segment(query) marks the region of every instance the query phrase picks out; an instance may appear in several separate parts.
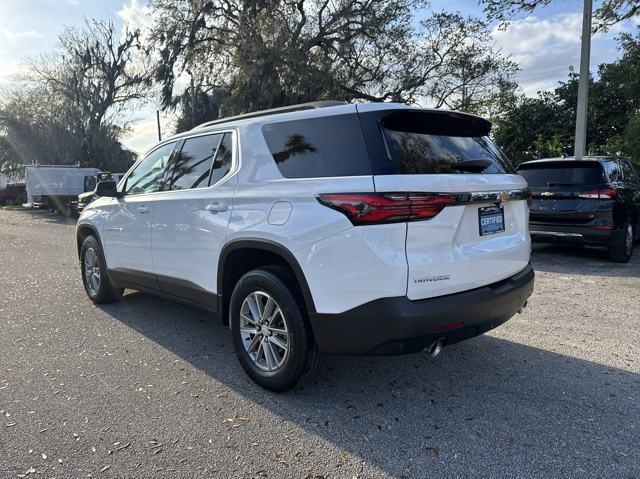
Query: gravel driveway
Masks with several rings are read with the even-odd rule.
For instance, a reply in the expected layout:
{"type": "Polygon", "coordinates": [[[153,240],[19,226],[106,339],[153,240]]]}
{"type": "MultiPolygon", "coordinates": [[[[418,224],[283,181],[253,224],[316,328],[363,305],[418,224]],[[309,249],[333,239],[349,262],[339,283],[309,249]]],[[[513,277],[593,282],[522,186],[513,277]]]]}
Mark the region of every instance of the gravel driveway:
{"type": "Polygon", "coordinates": [[[280,396],[266,392],[249,381],[234,358],[228,332],[217,319],[198,310],[136,292],[128,292],[120,303],[97,308],[88,301],[82,288],[75,249],[74,224],[47,212],[0,211],[0,477],[133,477],[140,478],[261,477],[286,478],[561,477],[640,478],[640,246],[631,264],[611,264],[600,251],[536,245],[532,260],[537,273],[536,287],[526,312],[487,335],[449,347],[433,360],[424,354],[399,357],[327,357],[315,384],[280,396]]]}

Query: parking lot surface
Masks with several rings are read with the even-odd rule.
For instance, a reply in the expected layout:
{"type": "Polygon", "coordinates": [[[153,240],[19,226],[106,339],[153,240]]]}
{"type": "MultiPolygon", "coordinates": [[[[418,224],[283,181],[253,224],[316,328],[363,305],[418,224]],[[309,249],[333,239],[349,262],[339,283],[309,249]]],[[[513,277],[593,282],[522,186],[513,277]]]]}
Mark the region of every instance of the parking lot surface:
{"type": "Polygon", "coordinates": [[[537,273],[535,290],[526,312],[485,336],[445,348],[435,360],[424,354],[399,357],[328,357],[314,383],[280,396],[260,389],[248,379],[234,357],[228,332],[215,317],[201,311],[129,290],[120,303],[96,308],[85,296],[81,282],[72,222],[46,212],[0,211],[0,477],[4,477],[276,478],[571,477],[640,478],[640,248],[629,265],[609,263],[601,251],[557,246],[535,246],[532,261],[537,273]]]}

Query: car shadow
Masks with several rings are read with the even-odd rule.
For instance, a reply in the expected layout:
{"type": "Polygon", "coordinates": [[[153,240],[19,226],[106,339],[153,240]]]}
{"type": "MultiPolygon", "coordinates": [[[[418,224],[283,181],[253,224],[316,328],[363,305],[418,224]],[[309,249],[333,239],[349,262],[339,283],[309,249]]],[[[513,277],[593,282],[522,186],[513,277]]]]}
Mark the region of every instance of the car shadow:
{"type": "Polygon", "coordinates": [[[468,477],[493,477],[509,470],[509,477],[635,477],[640,473],[640,457],[637,449],[640,419],[640,374],[532,347],[487,335],[445,348],[441,355],[432,359],[423,354],[395,357],[327,357],[317,378],[306,387],[283,394],[271,394],[252,383],[235,360],[228,329],[208,313],[134,291],[125,295],[121,303],[100,306],[106,313],[183,359],[219,383],[268,409],[283,419],[330,442],[395,477],[446,477],[454,464],[468,471],[468,477]]]}
{"type": "Polygon", "coordinates": [[[587,275],[613,277],[640,277],[640,243],[636,243],[634,254],[628,263],[616,263],[609,260],[606,251],[602,249],[567,245],[539,243],[534,243],[532,247],[532,256],[531,260],[535,270],[540,271],[573,275],[587,275]]]}

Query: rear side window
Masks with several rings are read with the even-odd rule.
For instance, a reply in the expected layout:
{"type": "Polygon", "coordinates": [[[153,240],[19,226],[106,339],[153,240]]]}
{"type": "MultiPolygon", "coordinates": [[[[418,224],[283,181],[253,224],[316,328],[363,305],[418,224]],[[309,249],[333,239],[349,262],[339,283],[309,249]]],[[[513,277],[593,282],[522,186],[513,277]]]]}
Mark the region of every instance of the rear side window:
{"type": "Polygon", "coordinates": [[[262,129],[265,138],[274,160],[283,176],[290,178],[329,177],[371,175],[372,169],[368,156],[360,123],[356,115],[342,115],[268,124],[264,125],[262,129]]]}
{"type": "Polygon", "coordinates": [[[608,161],[604,163],[606,171],[607,177],[610,182],[617,182],[622,181],[622,171],[618,162],[614,161],[608,161]]]}
{"type": "Polygon", "coordinates": [[[210,185],[213,185],[223,178],[230,171],[232,163],[233,145],[233,137],[231,133],[225,133],[223,138],[218,147],[212,169],[211,174],[210,185]]]}
{"type": "Polygon", "coordinates": [[[623,174],[625,181],[633,185],[637,184],[637,178],[633,167],[630,162],[624,160],[620,162],[620,163],[623,174]]]}
{"type": "Polygon", "coordinates": [[[165,183],[165,190],[177,190],[201,188],[208,186],[212,163],[222,136],[220,133],[214,135],[200,136],[186,139],[180,151],[175,157],[171,171],[165,183]]]}
{"type": "Polygon", "coordinates": [[[526,165],[521,165],[518,172],[524,177],[530,187],[552,187],[582,185],[597,185],[605,182],[602,169],[599,163],[594,162],[592,163],[571,160],[569,161],[554,163],[543,163],[526,165]]]}

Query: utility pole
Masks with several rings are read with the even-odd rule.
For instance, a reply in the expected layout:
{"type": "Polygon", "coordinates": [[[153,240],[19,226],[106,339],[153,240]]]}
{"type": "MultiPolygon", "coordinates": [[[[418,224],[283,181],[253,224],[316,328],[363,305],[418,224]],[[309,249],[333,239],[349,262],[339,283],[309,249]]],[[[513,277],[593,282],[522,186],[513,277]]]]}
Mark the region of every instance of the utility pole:
{"type": "Polygon", "coordinates": [[[160,141],[162,140],[161,135],[160,114],[160,110],[156,110],[157,127],[158,137],[158,141],[160,141]]]}
{"type": "Polygon", "coordinates": [[[194,80],[193,75],[191,75],[191,80],[190,84],[191,88],[191,124],[195,126],[196,118],[195,119],[196,113],[196,96],[194,80]]]}
{"type": "Polygon", "coordinates": [[[576,115],[575,140],[574,156],[576,160],[581,160],[586,152],[587,120],[588,98],[588,93],[590,73],[590,56],[591,36],[592,14],[592,0],[584,0],[580,65],[578,96],[576,115]]]}

